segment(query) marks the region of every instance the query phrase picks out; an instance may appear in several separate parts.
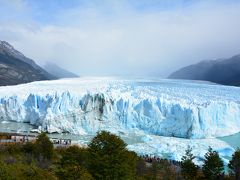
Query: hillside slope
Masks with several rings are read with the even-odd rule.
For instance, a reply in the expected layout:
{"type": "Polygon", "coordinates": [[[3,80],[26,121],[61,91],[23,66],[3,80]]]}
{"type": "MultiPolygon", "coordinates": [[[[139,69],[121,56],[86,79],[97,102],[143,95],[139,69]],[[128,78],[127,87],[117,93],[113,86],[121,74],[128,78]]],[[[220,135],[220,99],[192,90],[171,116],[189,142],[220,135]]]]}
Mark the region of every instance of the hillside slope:
{"type": "Polygon", "coordinates": [[[31,82],[33,81],[46,80],[56,79],[57,78],[47,72],[39,66],[32,60],[24,56],[23,54],[18,51],[14,49],[15,48],[5,41],[0,41],[0,86],[13,85],[31,82]]]}
{"type": "Polygon", "coordinates": [[[181,79],[200,80],[204,80],[225,85],[240,85],[240,55],[237,55],[227,59],[204,61],[203,61],[196,64],[192,65],[182,68],[171,74],[168,78],[173,79],[181,79]]]}
{"type": "Polygon", "coordinates": [[[62,68],[55,64],[49,62],[47,63],[42,67],[46,70],[46,71],[58,78],[72,78],[79,77],[79,76],[69,71],[62,68]]]}

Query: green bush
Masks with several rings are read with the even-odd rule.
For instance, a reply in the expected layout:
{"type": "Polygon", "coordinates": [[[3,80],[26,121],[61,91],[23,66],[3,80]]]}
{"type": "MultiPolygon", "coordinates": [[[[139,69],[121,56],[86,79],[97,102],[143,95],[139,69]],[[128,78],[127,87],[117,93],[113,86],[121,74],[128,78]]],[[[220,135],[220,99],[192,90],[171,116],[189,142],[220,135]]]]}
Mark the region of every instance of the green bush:
{"type": "Polygon", "coordinates": [[[30,142],[28,142],[22,146],[24,147],[22,148],[24,153],[29,154],[34,154],[35,148],[36,148],[34,143],[30,142]]]}
{"type": "Polygon", "coordinates": [[[10,154],[18,154],[22,152],[22,145],[20,144],[11,144],[7,145],[7,152],[10,154]]]}
{"type": "Polygon", "coordinates": [[[80,167],[82,166],[76,165],[68,165],[70,166],[66,166],[63,168],[58,168],[55,173],[58,178],[58,179],[63,180],[93,180],[93,178],[89,172],[84,168],[80,167]]]}
{"type": "Polygon", "coordinates": [[[44,170],[33,165],[28,165],[20,163],[16,164],[7,165],[1,162],[0,163],[0,179],[3,180],[31,180],[50,179],[48,180],[57,179],[51,173],[46,170],[44,170]]]}
{"type": "Polygon", "coordinates": [[[12,180],[13,178],[11,174],[11,172],[7,166],[7,165],[0,161],[0,180],[12,180]]]}

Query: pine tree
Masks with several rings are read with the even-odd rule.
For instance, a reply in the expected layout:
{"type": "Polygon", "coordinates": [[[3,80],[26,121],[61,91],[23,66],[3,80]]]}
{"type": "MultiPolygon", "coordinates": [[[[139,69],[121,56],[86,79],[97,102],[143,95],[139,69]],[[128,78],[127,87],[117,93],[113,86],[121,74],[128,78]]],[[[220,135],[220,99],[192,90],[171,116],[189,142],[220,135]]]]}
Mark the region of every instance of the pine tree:
{"type": "Polygon", "coordinates": [[[64,150],[61,155],[62,155],[62,157],[60,161],[61,166],[65,166],[74,165],[79,165],[83,167],[86,167],[87,162],[88,150],[84,148],[81,148],[77,146],[70,146],[70,147],[64,150]]]}
{"type": "Polygon", "coordinates": [[[205,177],[206,178],[212,180],[219,179],[223,174],[224,166],[223,162],[219,156],[218,152],[214,151],[213,150],[210,146],[208,150],[208,151],[205,155],[204,166],[203,164],[202,170],[205,177]]]}
{"type": "Polygon", "coordinates": [[[189,145],[184,156],[182,157],[181,162],[181,172],[184,179],[188,180],[192,180],[196,178],[197,176],[198,170],[198,166],[195,165],[193,161],[193,160],[195,157],[194,155],[193,157],[192,151],[192,147],[191,149],[189,145]]]}
{"type": "Polygon", "coordinates": [[[137,157],[135,153],[131,152],[126,149],[126,144],[119,137],[109,133],[110,132],[103,131],[99,133],[93,139],[89,145],[89,171],[95,179],[102,179],[109,180],[116,179],[121,180],[130,179],[134,179],[136,172],[136,163],[137,157]]]}
{"type": "Polygon", "coordinates": [[[38,135],[35,145],[35,153],[38,158],[43,158],[49,160],[51,160],[53,156],[54,152],[53,144],[52,143],[49,139],[46,133],[42,133],[38,135]]]}
{"type": "Polygon", "coordinates": [[[240,178],[240,149],[237,149],[233,155],[232,154],[232,158],[228,165],[229,169],[230,169],[230,173],[234,175],[236,179],[237,180],[239,180],[240,178]]]}

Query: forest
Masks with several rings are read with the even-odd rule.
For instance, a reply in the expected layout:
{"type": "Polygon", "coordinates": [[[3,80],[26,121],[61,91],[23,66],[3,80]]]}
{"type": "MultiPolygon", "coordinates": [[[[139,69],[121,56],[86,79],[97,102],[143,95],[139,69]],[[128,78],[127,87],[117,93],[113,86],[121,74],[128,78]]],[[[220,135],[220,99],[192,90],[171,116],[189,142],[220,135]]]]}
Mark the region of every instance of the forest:
{"type": "Polygon", "coordinates": [[[114,179],[118,180],[135,179],[139,180],[172,179],[184,179],[188,180],[201,179],[240,179],[240,150],[238,149],[233,155],[227,167],[216,152],[210,146],[201,167],[194,164],[194,157],[190,147],[186,150],[186,154],[182,158],[181,162],[174,161],[150,156],[138,156],[137,154],[126,149],[127,144],[119,137],[106,131],[97,132],[97,134],[85,148],[79,147],[75,145],[64,148],[55,148],[46,133],[39,134],[35,142],[4,144],[0,144],[0,180],[10,180],[41,179],[80,180],[110,180],[114,179]]]}

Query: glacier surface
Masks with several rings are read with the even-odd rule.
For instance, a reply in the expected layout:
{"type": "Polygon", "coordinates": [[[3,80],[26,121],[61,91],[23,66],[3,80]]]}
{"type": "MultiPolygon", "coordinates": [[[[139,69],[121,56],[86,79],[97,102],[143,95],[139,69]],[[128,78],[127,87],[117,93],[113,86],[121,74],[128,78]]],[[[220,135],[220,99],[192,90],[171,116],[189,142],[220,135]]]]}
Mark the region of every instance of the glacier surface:
{"type": "Polygon", "coordinates": [[[192,152],[195,157],[196,157],[194,160],[196,164],[201,165],[203,164],[204,155],[207,153],[209,147],[213,148],[214,150],[218,152],[220,156],[223,160],[226,165],[228,164],[229,160],[229,159],[235,151],[235,149],[225,142],[218,139],[213,138],[201,139],[193,139],[177,138],[160,136],[150,135],[144,135],[146,136],[142,138],[143,142],[134,143],[127,146],[128,149],[135,152],[140,155],[147,155],[165,158],[174,160],[179,161],[181,161],[182,156],[185,155],[186,150],[190,147],[192,148],[192,152]]]}
{"type": "Polygon", "coordinates": [[[100,78],[86,77],[84,78],[64,79],[60,80],[35,82],[27,84],[12,86],[0,87],[0,123],[1,130],[16,122],[24,122],[33,125],[38,129],[51,133],[56,132],[68,132],[76,135],[86,135],[78,137],[87,137],[78,143],[85,144],[91,140],[86,138],[93,135],[100,130],[107,130],[120,136],[128,142],[127,148],[143,155],[146,154],[169,158],[170,159],[180,160],[188,146],[193,147],[193,153],[197,158],[196,160],[199,165],[209,146],[218,151],[226,164],[228,161],[225,157],[230,157],[235,149],[224,141],[214,138],[234,134],[240,132],[240,88],[185,80],[176,80],[129,78],[100,78]]]}
{"type": "Polygon", "coordinates": [[[83,135],[86,134],[94,134],[100,130],[107,130],[114,133],[135,133],[139,132],[151,135],[155,135],[195,139],[202,138],[207,138],[230,135],[240,131],[240,88],[234,87],[188,81],[156,79],[146,79],[136,78],[132,79],[116,78],[100,78],[87,77],[83,78],[65,79],[53,81],[44,81],[14,86],[0,87],[0,121],[5,121],[28,122],[42,130],[49,132],[66,132],[83,135]]]}

